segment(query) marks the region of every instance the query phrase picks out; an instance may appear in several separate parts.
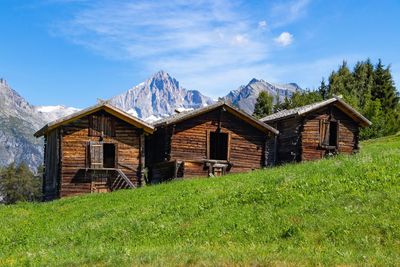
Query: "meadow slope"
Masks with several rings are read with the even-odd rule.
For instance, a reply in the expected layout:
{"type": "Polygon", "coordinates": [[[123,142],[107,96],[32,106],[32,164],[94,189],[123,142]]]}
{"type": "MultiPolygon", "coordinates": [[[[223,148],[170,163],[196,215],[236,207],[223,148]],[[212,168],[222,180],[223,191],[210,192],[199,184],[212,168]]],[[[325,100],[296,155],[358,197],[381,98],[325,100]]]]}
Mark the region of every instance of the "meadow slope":
{"type": "Polygon", "coordinates": [[[0,265],[102,265],[252,265],[397,265],[400,261],[400,135],[362,142],[361,153],[353,156],[339,156],[319,161],[288,165],[244,174],[230,175],[220,178],[184,180],[133,190],[127,190],[106,194],[89,195],[60,200],[49,203],[22,203],[11,206],[0,206],[0,265]]]}

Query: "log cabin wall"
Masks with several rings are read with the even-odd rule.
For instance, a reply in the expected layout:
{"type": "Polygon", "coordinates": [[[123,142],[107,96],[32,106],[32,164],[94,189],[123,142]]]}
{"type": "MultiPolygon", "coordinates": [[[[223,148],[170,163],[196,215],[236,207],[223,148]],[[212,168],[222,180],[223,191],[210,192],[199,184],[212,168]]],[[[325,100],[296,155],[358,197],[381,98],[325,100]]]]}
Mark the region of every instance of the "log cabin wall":
{"type": "Polygon", "coordinates": [[[321,141],[320,126],[321,121],[325,120],[327,121],[334,120],[338,122],[337,152],[346,154],[350,154],[358,150],[358,143],[359,127],[357,123],[347,115],[336,107],[332,105],[320,110],[313,112],[305,117],[301,133],[301,160],[314,160],[323,158],[329,151],[320,146],[321,141]]]}
{"type": "MultiPolygon", "coordinates": [[[[98,136],[89,136],[90,127],[90,116],[87,116],[60,127],[61,133],[61,178],[60,197],[70,196],[85,193],[91,193],[91,182],[86,178],[84,169],[88,167],[88,145],[89,141],[98,142],[102,139],[98,136]]],[[[115,121],[115,137],[104,135],[102,142],[107,143],[112,143],[116,145],[116,154],[118,168],[122,170],[125,174],[135,185],[140,186],[142,182],[141,175],[141,155],[140,150],[142,130],[135,127],[109,114],[107,116],[115,121]]],[[[101,114],[101,111],[95,114],[101,114]]]]}
{"type": "Polygon", "coordinates": [[[172,127],[160,127],[151,135],[146,136],[146,165],[149,166],[154,165],[152,164],[163,162],[169,160],[170,156],[169,154],[170,152],[171,131],[172,127]]]}
{"type": "Polygon", "coordinates": [[[60,178],[60,142],[60,133],[58,129],[55,129],[47,134],[45,138],[44,151],[44,173],[42,186],[43,198],[44,201],[52,200],[58,197],[59,192],[60,178]]]}
{"type": "MultiPolygon", "coordinates": [[[[205,166],[204,161],[208,159],[208,154],[207,150],[209,139],[209,132],[215,132],[220,127],[222,133],[228,133],[230,141],[228,151],[229,162],[233,165],[228,172],[242,172],[260,168],[266,165],[265,154],[266,141],[275,137],[271,137],[230,113],[220,108],[209,112],[164,128],[160,127],[161,131],[157,130],[152,138],[158,141],[153,141],[153,145],[159,148],[165,156],[160,155],[157,160],[176,161],[184,161],[183,177],[202,176],[207,176],[209,171],[205,166]]],[[[272,153],[270,159],[274,158],[272,153]]]]}
{"type": "Polygon", "coordinates": [[[300,134],[300,130],[302,123],[300,118],[293,117],[286,119],[270,124],[274,127],[279,130],[279,134],[277,137],[278,141],[277,142],[277,164],[280,164],[290,162],[296,162],[300,160],[300,149],[301,143],[300,134]]]}

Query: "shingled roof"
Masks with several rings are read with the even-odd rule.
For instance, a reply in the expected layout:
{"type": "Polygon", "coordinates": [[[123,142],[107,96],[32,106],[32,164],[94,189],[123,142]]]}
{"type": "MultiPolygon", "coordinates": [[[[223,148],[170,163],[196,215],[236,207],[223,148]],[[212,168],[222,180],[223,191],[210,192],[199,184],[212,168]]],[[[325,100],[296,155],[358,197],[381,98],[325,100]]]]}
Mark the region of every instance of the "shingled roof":
{"type": "Polygon", "coordinates": [[[333,104],[353,119],[358,122],[364,127],[368,126],[372,124],[370,121],[348,104],[339,97],[335,96],[335,97],[322,101],[300,107],[292,109],[287,110],[283,110],[260,119],[262,122],[269,123],[273,122],[292,117],[304,115],[329,105],[333,104]]]}
{"type": "Polygon", "coordinates": [[[206,113],[216,109],[220,107],[224,107],[227,111],[249,123],[251,125],[260,130],[264,132],[271,132],[275,134],[279,134],[278,130],[258,120],[250,115],[239,109],[223,101],[219,101],[215,103],[192,111],[187,111],[175,114],[163,119],[153,122],[154,127],[159,127],[178,123],[186,120],[206,113]]]}
{"type": "Polygon", "coordinates": [[[98,111],[103,110],[117,117],[126,122],[139,128],[142,128],[145,132],[149,133],[153,133],[155,127],[137,118],[114,106],[113,106],[106,102],[100,103],[72,114],[56,120],[47,124],[34,134],[35,137],[39,137],[44,135],[48,132],[61,126],[67,124],[85,116],[89,115],[98,111]]]}

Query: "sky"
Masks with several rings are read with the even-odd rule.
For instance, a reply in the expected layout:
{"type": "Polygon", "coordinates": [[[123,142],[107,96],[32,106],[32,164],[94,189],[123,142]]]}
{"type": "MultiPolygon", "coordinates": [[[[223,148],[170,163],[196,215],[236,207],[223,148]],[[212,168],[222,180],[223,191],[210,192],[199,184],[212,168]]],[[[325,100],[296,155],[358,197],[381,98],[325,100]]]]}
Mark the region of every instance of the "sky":
{"type": "Polygon", "coordinates": [[[313,89],[345,60],[352,66],[358,61],[370,58],[375,64],[380,57],[385,65],[390,64],[396,85],[400,88],[400,0],[365,1],[351,0],[333,1],[311,0],[270,1],[210,0],[170,0],[166,1],[100,0],[0,0],[0,76],[6,79],[9,85],[34,105],[63,105],[81,108],[94,104],[97,98],[106,99],[121,93],[142,82],[159,70],[165,70],[178,80],[184,88],[199,90],[204,94],[216,98],[222,96],[255,78],[277,83],[295,82],[303,88],[313,89]]]}

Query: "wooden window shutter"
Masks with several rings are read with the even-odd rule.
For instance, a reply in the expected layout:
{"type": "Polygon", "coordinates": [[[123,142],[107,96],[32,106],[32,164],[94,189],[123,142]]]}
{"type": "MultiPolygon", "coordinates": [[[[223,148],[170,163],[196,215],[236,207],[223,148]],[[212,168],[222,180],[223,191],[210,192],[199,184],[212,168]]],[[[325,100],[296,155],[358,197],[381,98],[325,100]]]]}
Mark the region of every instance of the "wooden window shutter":
{"type": "Polygon", "coordinates": [[[330,122],[327,120],[324,121],[325,129],[324,144],[327,145],[329,145],[330,133],[330,122]]]}
{"type": "Polygon", "coordinates": [[[325,133],[324,120],[320,119],[319,122],[319,131],[320,137],[319,135],[320,142],[321,147],[323,145],[325,133]]]}
{"type": "Polygon", "coordinates": [[[91,142],[89,143],[90,149],[90,168],[94,168],[98,169],[99,168],[103,168],[103,144],[98,142],[91,142]]]}
{"type": "Polygon", "coordinates": [[[321,119],[320,122],[320,144],[321,146],[328,145],[329,145],[329,121],[325,119],[321,119]]]}

